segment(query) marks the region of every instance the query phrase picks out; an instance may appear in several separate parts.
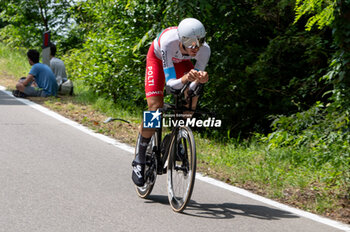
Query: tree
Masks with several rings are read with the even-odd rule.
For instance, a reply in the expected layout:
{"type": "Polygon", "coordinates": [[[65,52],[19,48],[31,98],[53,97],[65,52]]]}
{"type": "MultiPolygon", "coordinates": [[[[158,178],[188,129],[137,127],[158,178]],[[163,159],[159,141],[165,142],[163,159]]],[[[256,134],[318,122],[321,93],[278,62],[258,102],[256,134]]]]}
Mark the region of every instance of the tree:
{"type": "Polygon", "coordinates": [[[65,35],[69,22],[69,10],[73,1],[71,0],[25,0],[27,1],[19,0],[2,0],[0,9],[1,21],[7,25],[0,30],[0,40],[4,41],[9,44],[26,47],[40,46],[42,41],[41,37],[44,31],[52,30],[52,37],[59,37],[65,35]]]}

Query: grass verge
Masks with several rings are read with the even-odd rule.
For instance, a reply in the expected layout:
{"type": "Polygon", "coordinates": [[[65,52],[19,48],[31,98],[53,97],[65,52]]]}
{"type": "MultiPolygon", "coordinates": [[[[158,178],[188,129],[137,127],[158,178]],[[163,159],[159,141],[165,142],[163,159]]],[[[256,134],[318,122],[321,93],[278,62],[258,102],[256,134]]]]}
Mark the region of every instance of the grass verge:
{"type": "Polygon", "coordinates": [[[0,73],[2,81],[2,85],[8,88],[13,88],[13,82],[14,80],[18,80],[20,77],[27,76],[30,66],[25,54],[26,54],[26,50],[16,49],[11,49],[5,46],[4,44],[0,43],[0,73]]]}
{"type": "MultiPolygon", "coordinates": [[[[232,140],[220,142],[203,137],[199,134],[195,134],[198,154],[198,171],[230,184],[241,187],[263,196],[315,213],[347,223],[350,222],[349,184],[339,178],[338,182],[328,181],[335,172],[334,167],[327,164],[317,168],[304,163],[293,163],[290,158],[296,152],[305,157],[308,153],[308,149],[293,151],[287,148],[270,150],[266,144],[253,139],[239,142],[232,140]]],[[[141,121],[142,109],[134,108],[126,110],[122,106],[93,93],[81,82],[75,80],[75,96],[62,96],[58,98],[33,98],[29,99],[51,109],[98,132],[109,136],[131,145],[135,144],[137,129],[141,121]],[[102,123],[109,116],[121,118],[128,120],[130,124],[118,121],[107,124],[102,123]]],[[[14,88],[18,77],[25,76],[30,68],[25,57],[25,52],[8,48],[0,44],[0,84],[10,89],[14,88]]]]}

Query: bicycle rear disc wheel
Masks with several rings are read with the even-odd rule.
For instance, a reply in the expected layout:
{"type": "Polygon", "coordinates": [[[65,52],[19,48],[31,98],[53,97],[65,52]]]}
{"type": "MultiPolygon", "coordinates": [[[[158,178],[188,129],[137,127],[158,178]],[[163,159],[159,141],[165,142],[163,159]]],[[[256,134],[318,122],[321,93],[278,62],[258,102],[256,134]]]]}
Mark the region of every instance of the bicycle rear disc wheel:
{"type": "Polygon", "coordinates": [[[194,185],[195,180],[196,168],[196,151],[194,138],[191,129],[187,127],[180,127],[177,135],[172,138],[170,145],[168,160],[167,180],[168,184],[168,196],[170,204],[172,208],[175,212],[182,212],[186,207],[191,197],[194,185]]]}
{"type": "MultiPolygon", "coordinates": [[[[152,137],[147,148],[146,152],[146,156],[145,177],[145,185],[140,187],[135,185],[136,191],[139,197],[143,198],[147,198],[149,196],[153,189],[153,187],[155,183],[157,175],[157,160],[155,156],[153,154],[153,147],[155,146],[157,137],[155,133],[152,137]]],[[[141,137],[139,133],[135,150],[135,158],[137,153],[138,155],[138,150],[141,137]]]]}

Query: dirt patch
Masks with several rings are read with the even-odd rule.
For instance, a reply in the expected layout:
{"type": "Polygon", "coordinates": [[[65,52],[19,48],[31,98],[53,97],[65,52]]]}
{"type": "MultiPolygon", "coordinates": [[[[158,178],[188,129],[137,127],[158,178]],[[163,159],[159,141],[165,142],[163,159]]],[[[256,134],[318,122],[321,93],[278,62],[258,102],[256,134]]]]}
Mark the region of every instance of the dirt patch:
{"type": "Polygon", "coordinates": [[[19,78],[17,78],[13,76],[10,75],[4,71],[0,71],[0,85],[3,86],[8,89],[14,89],[16,84],[17,84],[19,78]]]}

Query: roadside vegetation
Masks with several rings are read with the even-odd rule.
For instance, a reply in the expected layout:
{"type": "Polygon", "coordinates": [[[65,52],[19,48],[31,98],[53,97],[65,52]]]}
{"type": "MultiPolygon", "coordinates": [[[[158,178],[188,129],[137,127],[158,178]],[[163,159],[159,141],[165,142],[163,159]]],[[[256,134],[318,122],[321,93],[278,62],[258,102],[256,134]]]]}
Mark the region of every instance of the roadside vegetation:
{"type": "MultiPolygon", "coordinates": [[[[349,185],[349,152],[348,139],[346,131],[327,130],[329,123],[320,124],[318,120],[328,120],[325,118],[319,119],[317,113],[326,107],[318,105],[308,111],[292,115],[288,117],[279,117],[272,126],[275,126],[273,132],[266,135],[256,133],[248,138],[231,137],[228,133],[222,138],[216,138],[204,132],[195,132],[198,151],[198,171],[205,175],[211,176],[227,183],[241,187],[256,193],[299,208],[345,222],[350,224],[349,185]],[[331,133],[332,140],[321,139],[331,137],[326,133],[331,133]]],[[[137,129],[140,123],[143,108],[133,106],[125,107],[125,103],[119,104],[104,95],[97,94],[81,80],[75,80],[75,96],[61,96],[57,98],[31,98],[31,100],[43,105],[96,131],[115,138],[131,145],[135,144],[137,129]],[[116,121],[105,125],[103,121],[110,116],[127,119],[131,124],[116,121]]],[[[26,74],[29,69],[25,55],[25,51],[12,48],[0,43],[0,85],[6,86],[9,90],[13,89],[18,77],[26,74]]]]}

